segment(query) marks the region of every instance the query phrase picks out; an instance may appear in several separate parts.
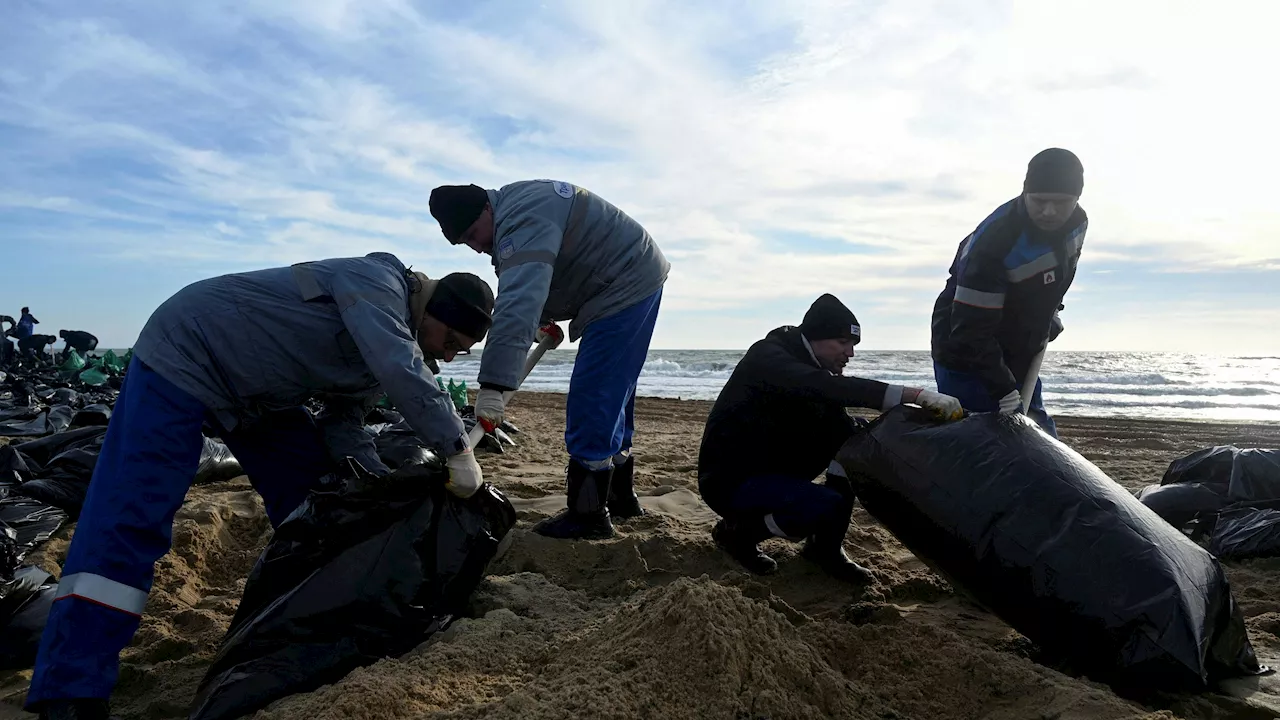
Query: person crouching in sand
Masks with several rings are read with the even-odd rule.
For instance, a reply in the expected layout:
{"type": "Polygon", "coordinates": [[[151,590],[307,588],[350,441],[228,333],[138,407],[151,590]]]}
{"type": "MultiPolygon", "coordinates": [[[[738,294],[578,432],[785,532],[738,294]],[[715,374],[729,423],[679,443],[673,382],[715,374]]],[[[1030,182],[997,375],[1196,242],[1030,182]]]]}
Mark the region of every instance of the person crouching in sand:
{"type": "Polygon", "coordinates": [[[786,326],[775,329],[749,349],[734,370],[709,414],[699,454],[699,488],[704,501],[722,518],[711,532],[716,544],[754,574],[767,574],[777,570],[777,563],[757,546],[770,536],[807,541],[803,554],[835,578],[855,583],[869,582],[870,573],[848,557],[842,548],[855,497],[853,486],[832,458],[858,427],[845,408],[858,407],[886,410],[902,403],[916,403],[948,419],[962,416],[960,401],[931,391],[841,375],[862,335],[856,316],[834,296],[825,294],[812,304],[799,327],[786,326]],[[826,468],[825,485],[812,482],[826,468]]]}

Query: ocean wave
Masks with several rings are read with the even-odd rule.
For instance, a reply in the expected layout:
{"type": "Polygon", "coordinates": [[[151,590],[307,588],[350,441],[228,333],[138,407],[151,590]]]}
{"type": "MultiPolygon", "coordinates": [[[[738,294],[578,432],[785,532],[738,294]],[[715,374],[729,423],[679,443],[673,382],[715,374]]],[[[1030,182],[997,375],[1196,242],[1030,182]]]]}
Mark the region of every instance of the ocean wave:
{"type": "Polygon", "coordinates": [[[732,372],[737,363],[709,361],[711,362],[695,362],[683,364],[678,362],[659,357],[645,362],[642,369],[641,376],[695,377],[722,376],[727,378],[732,372]]]}
{"type": "Polygon", "coordinates": [[[1280,403],[1263,404],[1257,403],[1234,403],[1214,402],[1210,400],[1174,400],[1166,398],[1155,398],[1130,401],[1100,397],[1096,399],[1064,398],[1054,398],[1051,394],[1046,400],[1046,406],[1052,413],[1055,403],[1082,408],[1166,408],[1190,410],[1205,409],[1222,409],[1226,410],[1245,409],[1280,411],[1280,403]]]}
{"type": "Polygon", "coordinates": [[[1051,394],[1058,389],[1062,394],[1085,395],[1129,395],[1158,397],[1162,396],[1253,397],[1280,396],[1280,391],[1259,387],[1235,387],[1170,385],[1166,386],[1154,385],[1112,385],[1108,384],[1086,385],[1056,385],[1052,383],[1046,383],[1046,388],[1051,394]]]}

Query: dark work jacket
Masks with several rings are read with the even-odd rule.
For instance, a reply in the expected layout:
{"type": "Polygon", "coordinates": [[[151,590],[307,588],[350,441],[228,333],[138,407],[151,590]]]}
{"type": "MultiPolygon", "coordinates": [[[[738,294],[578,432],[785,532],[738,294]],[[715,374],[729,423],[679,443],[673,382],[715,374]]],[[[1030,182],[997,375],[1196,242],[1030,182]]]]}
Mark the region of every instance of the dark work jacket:
{"type": "Polygon", "coordinates": [[[1021,385],[1033,357],[1047,346],[1054,318],[1075,275],[1088,223],[1086,214],[1079,206],[1060,230],[1042,232],[1029,220],[1021,195],[998,208],[960,244],[950,270],[950,276],[935,305],[932,320],[932,358],[947,369],[979,375],[992,398],[998,400],[1021,385]]]}
{"type": "Polygon", "coordinates": [[[795,477],[798,482],[810,482],[828,467],[835,454],[857,427],[844,408],[857,407],[880,409],[899,402],[903,388],[871,380],[835,375],[819,366],[806,345],[798,327],[783,326],[772,331],[764,339],[753,344],[735,368],[713,406],[705,427],[699,455],[699,488],[706,503],[723,516],[736,489],[751,476],[780,475],[795,477]]]}
{"type": "Polygon", "coordinates": [[[96,349],[99,341],[94,335],[84,331],[67,331],[64,340],[66,345],[71,348],[82,354],[96,349]]]}

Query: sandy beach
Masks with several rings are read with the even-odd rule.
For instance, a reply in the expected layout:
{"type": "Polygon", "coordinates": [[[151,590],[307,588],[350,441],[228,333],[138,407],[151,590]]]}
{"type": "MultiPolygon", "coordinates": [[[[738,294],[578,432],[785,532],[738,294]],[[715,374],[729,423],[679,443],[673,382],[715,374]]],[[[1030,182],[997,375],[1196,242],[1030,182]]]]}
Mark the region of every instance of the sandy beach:
{"type": "MultiPolygon", "coordinates": [[[[851,556],[874,571],[876,583],[860,591],[829,579],[798,555],[799,546],[776,540],[766,545],[782,567],[767,579],[749,576],[711,543],[709,531],[716,518],[697,496],[696,463],[701,430],[710,402],[642,398],[637,402],[636,485],[648,515],[619,523],[615,539],[589,542],[554,541],[529,533],[531,523],[563,507],[563,394],[517,394],[507,415],[523,431],[505,454],[480,456],[488,479],[508,494],[520,512],[520,524],[473,599],[470,615],[408,655],[353,672],[338,684],[278,702],[257,717],[308,720],[430,718],[695,718],[1102,719],[1138,718],[1245,719],[1280,717],[1280,684],[1273,677],[1234,682],[1223,695],[1120,697],[1108,687],[1037,664],[1032,644],[946,584],[858,507],[845,544],[851,556]]],[[[124,720],[185,718],[187,706],[235,610],[247,574],[271,532],[258,497],[244,478],[193,490],[176,521],[174,550],[160,562],[141,631],[125,654],[113,710],[124,720]]],[[[1061,438],[1129,490],[1158,481],[1170,460],[1214,444],[1280,447],[1280,427],[1059,417],[1061,438]]],[[[1280,558],[1227,564],[1235,596],[1246,612],[1252,641],[1263,662],[1280,665],[1280,558]]],[[[30,672],[0,675],[0,718],[33,717],[19,711],[30,672]]],[[[32,557],[54,573],[72,532],[65,529],[32,557]]]]}

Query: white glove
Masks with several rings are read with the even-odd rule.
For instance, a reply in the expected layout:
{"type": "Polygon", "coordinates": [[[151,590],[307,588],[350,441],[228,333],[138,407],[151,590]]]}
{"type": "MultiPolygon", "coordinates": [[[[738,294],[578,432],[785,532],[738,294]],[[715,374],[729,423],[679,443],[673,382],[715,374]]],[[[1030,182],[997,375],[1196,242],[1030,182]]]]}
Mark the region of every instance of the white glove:
{"type": "Polygon", "coordinates": [[[502,392],[496,389],[482,388],[478,392],[474,410],[477,419],[486,421],[493,426],[499,425],[503,422],[505,404],[502,392]]]}
{"type": "Polygon", "coordinates": [[[1022,412],[1022,398],[1018,390],[1013,390],[999,401],[999,410],[1000,414],[1017,414],[1022,412]]]}
{"type": "Polygon", "coordinates": [[[921,389],[914,402],[924,408],[932,411],[938,415],[944,420],[955,420],[963,418],[963,409],[960,402],[957,398],[925,389],[921,389]]]}
{"type": "Polygon", "coordinates": [[[476,460],[472,451],[468,449],[448,458],[447,466],[449,473],[449,480],[446,485],[447,489],[458,497],[468,498],[478,490],[483,480],[482,469],[476,460]]]}

